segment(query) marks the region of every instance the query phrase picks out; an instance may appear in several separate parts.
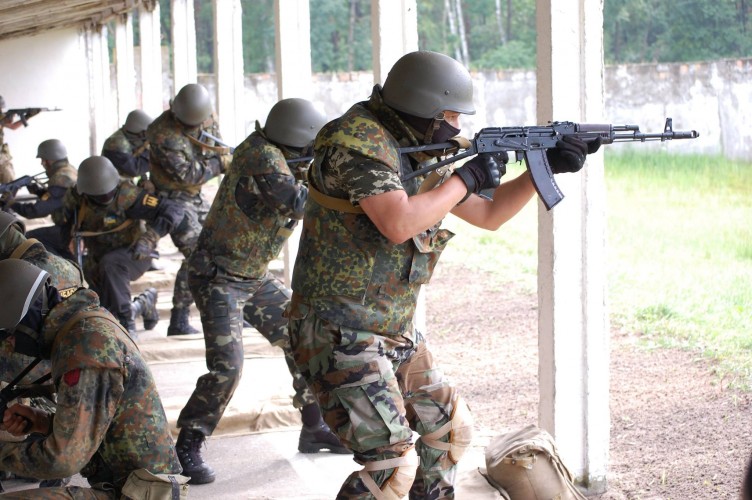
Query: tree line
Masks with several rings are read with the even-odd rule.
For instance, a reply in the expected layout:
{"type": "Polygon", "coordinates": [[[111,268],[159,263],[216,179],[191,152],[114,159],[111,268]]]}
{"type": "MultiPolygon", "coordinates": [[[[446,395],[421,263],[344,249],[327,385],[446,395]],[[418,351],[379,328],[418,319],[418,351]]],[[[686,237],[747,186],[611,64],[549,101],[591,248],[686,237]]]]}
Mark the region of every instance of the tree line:
{"type": "MultiPolygon", "coordinates": [[[[606,64],[650,62],[683,62],[752,57],[752,36],[750,23],[752,0],[604,0],[604,56],[606,64]]],[[[472,69],[483,70],[506,69],[531,69],[535,67],[536,49],[535,0],[417,0],[419,48],[441,52],[456,58],[472,69]]],[[[365,71],[371,68],[370,0],[310,0],[312,65],[315,72],[365,71]]],[[[241,0],[245,72],[266,73],[274,71],[274,0],[241,0]]],[[[213,23],[212,1],[194,0],[196,17],[198,66],[200,72],[213,73],[213,23]]],[[[169,34],[169,0],[160,0],[163,33],[169,34]]]]}

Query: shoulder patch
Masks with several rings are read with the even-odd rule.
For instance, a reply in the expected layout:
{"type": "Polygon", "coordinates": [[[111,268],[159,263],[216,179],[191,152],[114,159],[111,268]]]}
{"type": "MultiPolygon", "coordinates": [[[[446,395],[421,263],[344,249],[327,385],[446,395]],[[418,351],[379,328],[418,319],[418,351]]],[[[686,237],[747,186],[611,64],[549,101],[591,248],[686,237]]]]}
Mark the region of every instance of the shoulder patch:
{"type": "Polygon", "coordinates": [[[143,202],[142,200],[143,205],[153,208],[158,206],[159,204],[159,199],[156,197],[148,194],[143,197],[143,202]]]}
{"type": "Polygon", "coordinates": [[[80,377],[80,369],[76,368],[67,372],[62,376],[63,380],[68,386],[72,387],[78,384],[80,377]]]}
{"type": "Polygon", "coordinates": [[[66,288],[58,290],[58,292],[63,299],[67,298],[71,296],[77,289],[77,287],[68,287],[70,288],[66,288]]]}

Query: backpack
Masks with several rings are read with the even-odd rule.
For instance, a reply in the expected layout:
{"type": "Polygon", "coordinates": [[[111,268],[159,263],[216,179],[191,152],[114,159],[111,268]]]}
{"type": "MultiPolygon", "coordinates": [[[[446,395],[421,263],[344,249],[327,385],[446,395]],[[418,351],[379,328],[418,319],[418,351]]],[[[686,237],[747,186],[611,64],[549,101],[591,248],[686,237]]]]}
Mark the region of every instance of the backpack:
{"type": "Polygon", "coordinates": [[[495,437],[487,447],[485,455],[487,478],[490,483],[501,492],[505,500],[586,500],[584,496],[573,483],[573,476],[560,459],[553,439],[549,433],[533,425],[529,426],[495,437]]]}

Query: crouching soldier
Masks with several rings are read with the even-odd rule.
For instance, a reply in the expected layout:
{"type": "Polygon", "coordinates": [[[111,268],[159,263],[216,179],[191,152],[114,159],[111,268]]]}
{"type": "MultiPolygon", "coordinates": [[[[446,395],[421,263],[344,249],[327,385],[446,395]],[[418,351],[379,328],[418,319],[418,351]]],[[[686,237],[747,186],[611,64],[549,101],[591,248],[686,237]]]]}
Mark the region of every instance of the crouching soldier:
{"type": "MultiPolygon", "coordinates": [[[[184,481],[163,407],[151,373],[133,341],[115,318],[100,305],[96,293],[81,287],[64,301],[53,285],[47,272],[25,261],[14,259],[0,260],[0,299],[4,306],[0,311],[0,332],[14,343],[16,351],[49,361],[57,395],[56,412],[52,414],[20,404],[12,404],[3,414],[1,428],[17,436],[31,434],[40,437],[17,442],[0,442],[0,462],[3,468],[19,475],[43,478],[65,477],[79,473],[89,481],[91,489],[72,486],[34,490],[34,498],[77,498],[118,499],[130,474],[145,472],[172,475],[176,482],[184,481]]],[[[29,490],[3,494],[2,498],[29,498],[29,490]]]]}
{"type": "Polygon", "coordinates": [[[90,287],[99,294],[102,303],[131,333],[135,333],[135,319],[139,314],[143,317],[144,329],[149,330],[155,327],[159,318],[156,308],[156,289],[150,289],[135,301],[131,301],[131,282],[142,276],[149,268],[159,239],[171,231],[183,218],[183,207],[172,200],[155,197],[126,179],[122,179],[110,160],[101,156],[92,156],[80,163],[77,187],[68,191],[63,205],[64,235],[69,238],[77,234],[83,237],[87,253],[83,261],[84,275],[90,287]],[[142,230],[139,220],[146,220],[146,229],[142,230]]]}

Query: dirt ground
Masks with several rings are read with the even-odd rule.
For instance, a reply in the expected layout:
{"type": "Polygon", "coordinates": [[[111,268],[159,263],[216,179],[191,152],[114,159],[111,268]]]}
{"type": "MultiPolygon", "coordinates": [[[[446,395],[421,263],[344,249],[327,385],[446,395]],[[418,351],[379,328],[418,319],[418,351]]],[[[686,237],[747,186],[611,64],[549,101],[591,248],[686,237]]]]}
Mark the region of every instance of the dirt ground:
{"type": "MultiPolygon", "coordinates": [[[[610,399],[611,423],[608,492],[590,498],[602,500],[738,499],[742,478],[752,447],[752,398],[750,394],[729,389],[714,375],[712,363],[695,353],[675,350],[648,349],[641,345],[638,334],[611,328],[610,399]]],[[[426,290],[428,336],[432,350],[441,367],[456,383],[472,409],[477,427],[488,428],[500,434],[511,428],[537,423],[538,398],[537,377],[537,298],[503,283],[489,283],[487,275],[482,284],[466,269],[441,262],[426,290]]]]}

